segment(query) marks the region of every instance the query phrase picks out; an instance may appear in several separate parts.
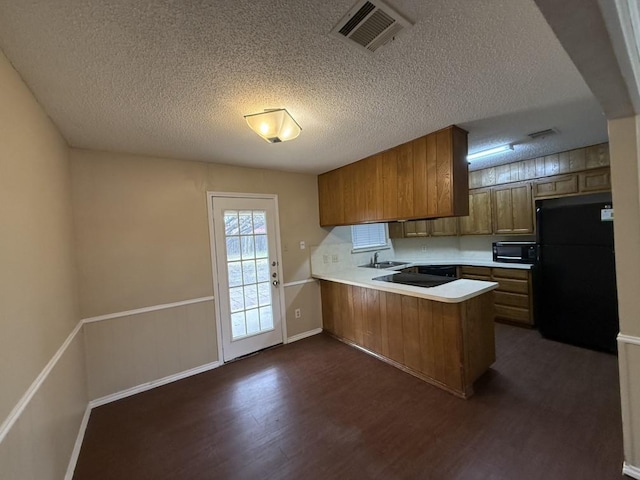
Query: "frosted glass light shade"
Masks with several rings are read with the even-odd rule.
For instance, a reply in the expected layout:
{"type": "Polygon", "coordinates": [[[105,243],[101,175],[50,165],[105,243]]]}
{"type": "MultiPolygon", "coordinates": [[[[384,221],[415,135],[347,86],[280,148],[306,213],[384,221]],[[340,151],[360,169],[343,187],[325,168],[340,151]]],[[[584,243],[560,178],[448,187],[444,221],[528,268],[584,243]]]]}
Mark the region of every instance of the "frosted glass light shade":
{"type": "Polygon", "coordinates": [[[244,116],[250,128],[269,143],[277,143],[294,139],[300,134],[301,128],[286,109],[274,109],[259,113],[244,116]]]}

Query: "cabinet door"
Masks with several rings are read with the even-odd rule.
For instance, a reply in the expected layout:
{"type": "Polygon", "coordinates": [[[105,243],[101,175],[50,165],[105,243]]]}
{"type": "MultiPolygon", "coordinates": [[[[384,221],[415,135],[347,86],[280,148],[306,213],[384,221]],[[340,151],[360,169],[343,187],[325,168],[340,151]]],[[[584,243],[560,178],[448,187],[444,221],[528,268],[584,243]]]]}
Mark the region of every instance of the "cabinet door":
{"type": "Polygon", "coordinates": [[[321,226],[331,226],[344,224],[342,169],[337,169],[318,176],[319,203],[320,223],[321,226]]]}
{"type": "Polygon", "coordinates": [[[469,215],[464,217],[460,217],[460,221],[459,226],[461,235],[486,235],[492,233],[491,206],[491,190],[478,190],[470,191],[469,198],[469,215]]]}
{"type": "Polygon", "coordinates": [[[357,192],[356,188],[357,184],[357,173],[358,167],[357,163],[353,163],[341,168],[342,174],[343,217],[344,223],[350,225],[358,223],[360,219],[359,213],[357,210],[357,199],[356,201],[357,192]]]}
{"type": "Polygon", "coordinates": [[[557,176],[535,181],[533,185],[534,194],[534,198],[552,197],[564,195],[574,194],[578,192],[578,175],[566,175],[564,176],[557,176]]]}
{"type": "Polygon", "coordinates": [[[609,168],[581,172],[579,175],[579,188],[580,192],[584,192],[611,191],[610,171],[609,168]]]}
{"type": "Polygon", "coordinates": [[[456,236],[458,233],[458,219],[454,217],[435,219],[428,222],[429,231],[431,236],[456,236]]]}
{"type": "Polygon", "coordinates": [[[415,217],[413,191],[414,191],[413,148],[412,141],[394,148],[397,152],[397,183],[398,205],[398,218],[405,219],[415,217]]]}
{"type": "Polygon", "coordinates": [[[404,236],[404,223],[402,222],[389,222],[388,225],[389,238],[392,239],[403,238],[404,236]]]}
{"type": "Polygon", "coordinates": [[[356,185],[360,188],[360,192],[356,199],[356,209],[358,213],[358,220],[362,222],[375,221],[379,220],[383,218],[382,200],[382,187],[381,183],[382,173],[382,155],[375,155],[356,163],[356,185]]]}
{"type": "Polygon", "coordinates": [[[413,237],[424,237],[428,235],[427,226],[427,220],[419,220],[417,221],[410,221],[404,222],[404,236],[408,238],[413,237]]]}
{"type": "Polygon", "coordinates": [[[509,185],[500,187],[494,187],[492,191],[493,202],[493,206],[492,210],[494,223],[493,228],[494,233],[501,234],[522,234],[533,233],[534,228],[533,219],[533,208],[530,184],[509,185]]]}

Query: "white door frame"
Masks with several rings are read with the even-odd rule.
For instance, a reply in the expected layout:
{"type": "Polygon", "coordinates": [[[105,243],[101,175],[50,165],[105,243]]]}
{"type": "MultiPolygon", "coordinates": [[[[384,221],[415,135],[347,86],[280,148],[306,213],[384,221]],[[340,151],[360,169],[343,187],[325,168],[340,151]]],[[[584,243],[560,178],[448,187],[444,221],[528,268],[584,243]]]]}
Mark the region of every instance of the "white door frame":
{"type": "Polygon", "coordinates": [[[216,334],[218,350],[218,362],[223,363],[223,356],[222,333],[220,302],[218,298],[219,290],[217,275],[216,252],[216,245],[214,232],[213,213],[213,206],[212,202],[215,197],[264,199],[274,200],[275,206],[275,235],[278,279],[280,279],[280,283],[277,289],[279,293],[280,313],[283,344],[287,344],[286,315],[286,305],[284,295],[284,288],[282,263],[278,198],[277,194],[262,194],[230,192],[221,192],[207,191],[207,206],[209,229],[211,262],[215,312],[216,334]]]}

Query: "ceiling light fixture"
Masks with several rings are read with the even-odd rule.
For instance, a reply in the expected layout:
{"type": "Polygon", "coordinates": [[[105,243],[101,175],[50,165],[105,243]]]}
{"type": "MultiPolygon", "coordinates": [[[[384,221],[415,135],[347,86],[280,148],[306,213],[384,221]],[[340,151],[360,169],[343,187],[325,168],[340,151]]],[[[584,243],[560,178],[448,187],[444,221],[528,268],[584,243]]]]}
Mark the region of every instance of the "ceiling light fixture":
{"type": "Polygon", "coordinates": [[[265,112],[246,115],[244,117],[250,128],[269,143],[277,143],[294,139],[300,134],[301,128],[285,108],[280,109],[266,109],[265,112]]]}
{"type": "Polygon", "coordinates": [[[512,144],[508,144],[496,147],[471,154],[467,155],[467,160],[471,160],[491,155],[508,151],[509,150],[513,150],[514,148],[512,144]]]}

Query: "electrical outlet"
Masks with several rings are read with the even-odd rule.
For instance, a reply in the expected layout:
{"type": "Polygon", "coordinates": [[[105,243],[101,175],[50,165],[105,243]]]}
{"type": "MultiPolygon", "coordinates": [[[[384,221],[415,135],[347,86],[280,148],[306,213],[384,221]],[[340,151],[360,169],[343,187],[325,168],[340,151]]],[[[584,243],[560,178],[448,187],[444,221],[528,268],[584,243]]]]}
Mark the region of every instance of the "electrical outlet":
{"type": "Polygon", "coordinates": [[[427,245],[423,245],[421,248],[422,252],[427,252],[428,250],[428,249],[427,245]]]}
{"type": "Polygon", "coordinates": [[[338,263],[339,259],[338,260],[338,256],[339,255],[335,254],[333,255],[332,256],[332,262],[334,263],[338,263]]]}
{"type": "Polygon", "coordinates": [[[324,264],[328,264],[329,262],[329,255],[324,254],[323,257],[323,262],[324,264]]]}
{"type": "Polygon", "coordinates": [[[305,241],[300,241],[299,245],[301,250],[304,250],[306,247],[305,241]]]}
{"type": "Polygon", "coordinates": [[[296,309],[295,310],[295,318],[297,319],[301,318],[301,310],[302,309],[298,308],[296,309]]]}

